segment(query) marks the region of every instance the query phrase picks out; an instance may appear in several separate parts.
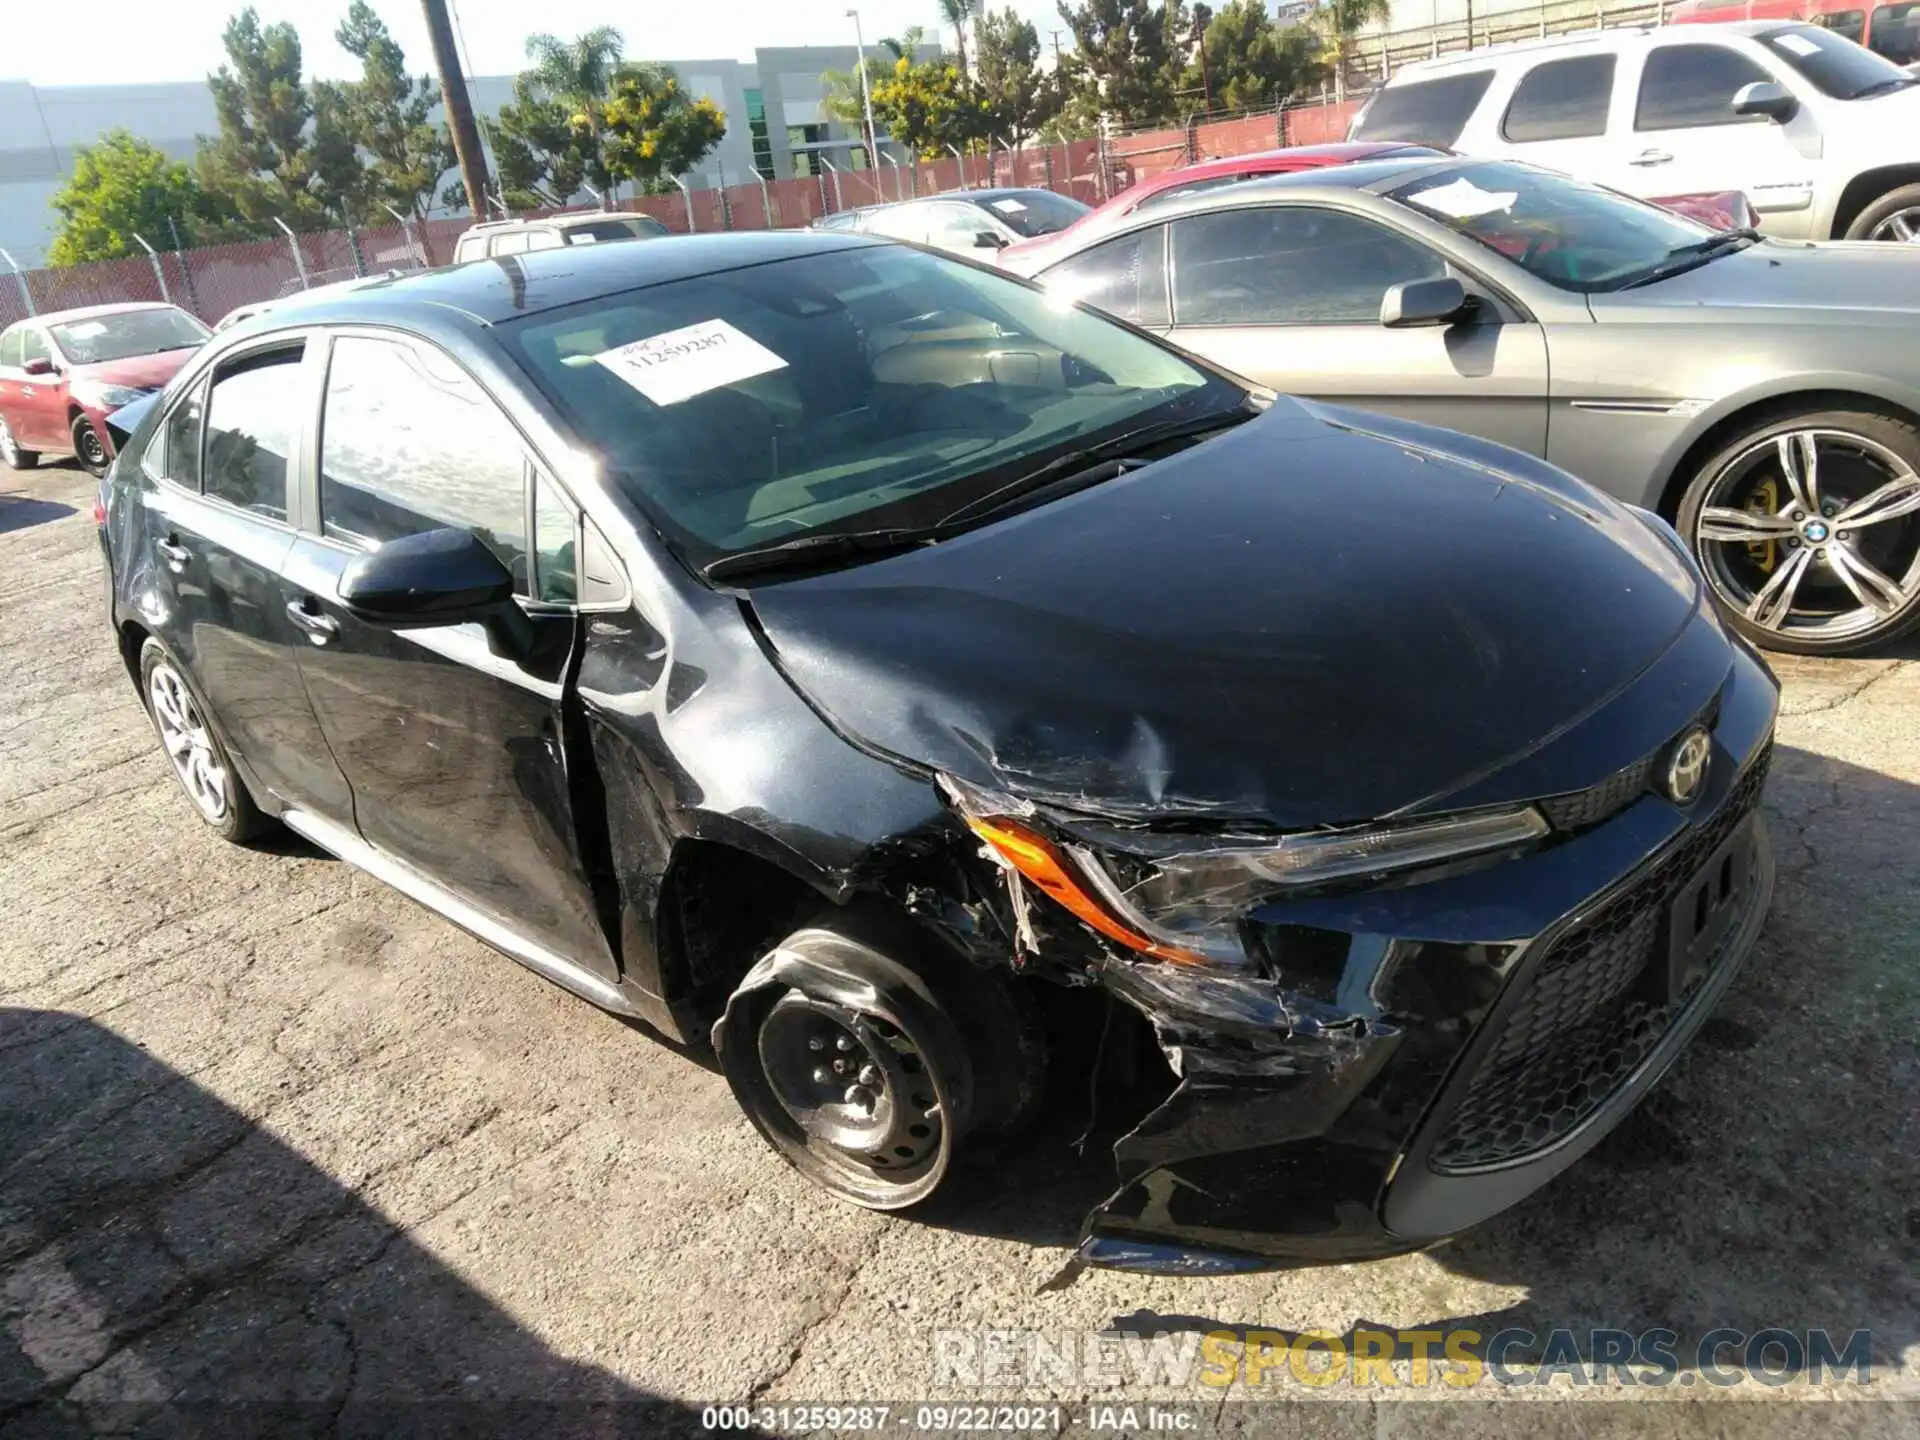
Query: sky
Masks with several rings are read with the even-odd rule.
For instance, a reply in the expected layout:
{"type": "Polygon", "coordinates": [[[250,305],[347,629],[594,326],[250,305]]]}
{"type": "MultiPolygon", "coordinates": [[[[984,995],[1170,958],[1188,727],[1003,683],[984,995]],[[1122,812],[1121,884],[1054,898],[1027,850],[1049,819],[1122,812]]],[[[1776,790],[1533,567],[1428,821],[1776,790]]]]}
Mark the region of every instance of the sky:
{"type": "MultiPolygon", "coordinates": [[[[469,67],[476,74],[509,74],[523,67],[525,35],[540,29],[566,38],[605,23],[621,29],[630,59],[751,59],[754,47],[853,43],[854,22],[846,17],[847,0],[535,0],[452,0],[469,67]]],[[[39,86],[200,80],[224,60],[219,36],[227,18],[244,6],[244,0],[89,0],[85,7],[86,43],[76,43],[73,13],[58,5],[7,0],[8,19],[0,23],[0,80],[26,80],[39,86]]],[[[255,0],[263,22],[292,21],[300,31],[309,78],[350,78],[358,65],[335,45],[332,35],[351,0],[255,0]]],[[[934,0],[865,0],[857,7],[868,44],[918,23],[934,36],[940,15],[934,0]]],[[[425,74],[432,57],[419,0],[370,0],[404,48],[411,67],[425,74]]],[[[1036,24],[1044,48],[1051,29],[1062,29],[1053,0],[992,0],[995,10],[1007,3],[1036,24]]],[[[951,50],[949,30],[939,38],[951,50]]]]}

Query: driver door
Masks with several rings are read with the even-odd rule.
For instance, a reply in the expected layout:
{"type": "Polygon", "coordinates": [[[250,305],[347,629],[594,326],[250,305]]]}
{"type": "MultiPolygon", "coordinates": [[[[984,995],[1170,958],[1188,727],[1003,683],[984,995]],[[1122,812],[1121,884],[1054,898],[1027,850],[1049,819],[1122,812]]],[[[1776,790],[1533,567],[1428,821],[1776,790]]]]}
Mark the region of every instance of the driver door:
{"type": "MultiPolygon", "coordinates": [[[[1227,208],[1185,217],[1166,225],[1172,324],[1168,338],[1221,366],[1285,393],[1351,404],[1425,423],[1472,433],[1537,455],[1545,452],[1548,409],[1547,350],[1543,330],[1486,293],[1476,314],[1451,324],[1388,329],[1379,322],[1383,294],[1394,284],[1455,274],[1441,255],[1371,218],[1314,205],[1227,208]]],[[[1472,294],[1474,281],[1459,275],[1472,294]]]]}

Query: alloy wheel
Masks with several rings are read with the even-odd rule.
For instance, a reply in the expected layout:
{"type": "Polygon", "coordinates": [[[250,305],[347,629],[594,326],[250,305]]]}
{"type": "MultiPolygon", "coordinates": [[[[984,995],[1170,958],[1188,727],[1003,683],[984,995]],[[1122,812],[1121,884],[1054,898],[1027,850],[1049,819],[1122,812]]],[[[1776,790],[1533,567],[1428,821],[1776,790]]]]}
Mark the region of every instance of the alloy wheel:
{"type": "Polygon", "coordinates": [[[1920,243],[1920,205],[1896,211],[1882,219],[1869,233],[1868,238],[1874,241],[1904,243],[1920,243]]]}
{"type": "Polygon", "coordinates": [[[163,662],[153,668],[148,683],[149,700],[162,743],[184,789],[207,820],[217,826],[226,818],[230,805],[228,776],[211,736],[185,683],[171,665],[163,662]]]}
{"type": "Polygon", "coordinates": [[[1737,453],[1710,481],[1693,539],[1706,577],[1722,602],[1759,629],[1797,640],[1832,642],[1864,635],[1887,623],[1920,594],[1920,474],[1891,449],[1865,436],[1838,429],[1803,428],[1763,439],[1737,453]]]}

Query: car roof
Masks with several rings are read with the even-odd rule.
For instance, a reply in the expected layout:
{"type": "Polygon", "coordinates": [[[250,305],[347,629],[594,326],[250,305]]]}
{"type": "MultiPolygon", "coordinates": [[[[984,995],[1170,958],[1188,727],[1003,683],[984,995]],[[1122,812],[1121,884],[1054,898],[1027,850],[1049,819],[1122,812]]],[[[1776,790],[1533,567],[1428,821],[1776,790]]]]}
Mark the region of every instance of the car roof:
{"type": "Polygon", "coordinates": [[[1386,151],[1420,147],[1415,142],[1378,140],[1329,143],[1290,147],[1208,159],[1145,178],[1116,198],[1123,198],[1137,190],[1152,191],[1198,180],[1247,172],[1270,171],[1275,174],[1347,164],[1363,160],[1386,151]]]}
{"type": "MultiPolygon", "coordinates": [[[[1459,155],[1408,156],[1276,173],[1231,188],[1204,192],[1191,198],[1191,208],[1204,209],[1257,201],[1259,197],[1305,190],[1384,190],[1405,177],[1480,163],[1459,155]]],[[[1154,210],[1156,218],[1182,213],[1171,208],[1154,210]]]]}
{"type": "Polygon", "coordinates": [[[1517,40],[1411,63],[1396,69],[1383,88],[1427,77],[1494,68],[1507,59],[1585,47],[1607,49],[1633,44],[1697,42],[1716,31],[1750,37],[1788,25],[1812,23],[1785,16],[1766,19],[1738,20],[1657,27],[1641,25],[1572,32],[1548,37],[1517,40]]]}
{"type": "MultiPolygon", "coordinates": [[[[167,302],[116,302],[42,313],[21,319],[13,324],[59,325],[82,319],[142,311],[179,308],[167,302]]],[[[11,324],[4,329],[15,328],[11,324]]]]}
{"type": "Polygon", "coordinates": [[[662,237],[645,244],[574,247],[472,261],[370,284],[279,311],[289,324],[378,322],[424,306],[460,314],[488,326],[608,295],[810,254],[870,246],[875,240],[846,232],[774,231],[662,237]]]}

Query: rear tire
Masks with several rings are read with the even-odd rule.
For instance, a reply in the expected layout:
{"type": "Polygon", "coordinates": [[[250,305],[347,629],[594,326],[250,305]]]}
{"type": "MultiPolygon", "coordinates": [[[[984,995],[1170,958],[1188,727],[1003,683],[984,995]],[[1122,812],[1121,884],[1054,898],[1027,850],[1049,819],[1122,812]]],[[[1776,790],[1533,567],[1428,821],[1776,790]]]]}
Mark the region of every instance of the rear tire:
{"type": "Polygon", "coordinates": [[[0,461],[4,461],[9,468],[16,470],[34,469],[40,458],[40,453],[20,448],[4,419],[0,417],[0,461]]]}
{"type": "Polygon", "coordinates": [[[1856,653],[1893,639],[1920,621],[1920,427],[1884,412],[1861,410],[1810,410],[1774,417],[1739,434],[1698,468],[1682,496],[1675,526],[1700,564],[1711,594],[1726,621],[1758,646],[1788,653],[1832,656],[1856,653]]]}
{"type": "Polygon", "coordinates": [[[238,845],[271,830],[273,822],[258,809],[220,740],[206,720],[208,712],[179,665],[156,640],[149,638],[141,648],[141,695],[175,776],[202,822],[223,839],[238,845]]]}
{"type": "Polygon", "coordinates": [[[111,457],[108,453],[104,442],[91,422],[85,415],[76,415],[72,424],[71,433],[75,456],[86,470],[96,477],[104,477],[111,464],[111,457]]]}
{"type": "Polygon", "coordinates": [[[1856,215],[1847,228],[1844,238],[1848,240],[1874,240],[1898,243],[1920,243],[1920,184],[1911,184],[1894,189],[1881,196],[1856,215]]]}

